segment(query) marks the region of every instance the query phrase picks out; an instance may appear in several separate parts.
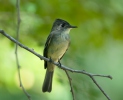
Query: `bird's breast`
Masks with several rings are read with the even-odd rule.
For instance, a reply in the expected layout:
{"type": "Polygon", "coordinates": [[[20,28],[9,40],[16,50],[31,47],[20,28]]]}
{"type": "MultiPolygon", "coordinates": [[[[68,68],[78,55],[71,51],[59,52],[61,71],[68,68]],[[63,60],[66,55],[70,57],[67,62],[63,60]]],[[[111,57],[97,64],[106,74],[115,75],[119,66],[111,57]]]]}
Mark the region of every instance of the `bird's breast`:
{"type": "Polygon", "coordinates": [[[48,57],[50,57],[54,60],[56,61],[61,58],[66,51],[69,45],[70,40],[69,39],[69,34],[62,34],[54,36],[50,44],[48,51],[48,57]]]}

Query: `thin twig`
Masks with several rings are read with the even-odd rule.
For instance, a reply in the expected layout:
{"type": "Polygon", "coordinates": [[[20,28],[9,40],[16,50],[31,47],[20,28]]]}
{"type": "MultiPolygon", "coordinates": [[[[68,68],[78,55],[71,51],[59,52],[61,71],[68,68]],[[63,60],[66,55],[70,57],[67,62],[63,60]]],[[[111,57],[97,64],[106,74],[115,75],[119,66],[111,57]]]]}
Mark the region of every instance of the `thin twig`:
{"type": "Polygon", "coordinates": [[[106,97],[108,100],[111,100],[109,97],[100,86],[96,81],[93,76],[90,75],[90,77],[96,85],[106,97]]]}
{"type": "MultiPolygon", "coordinates": [[[[60,64],[60,66],[59,67],[64,70],[64,69],[70,71],[71,72],[80,73],[84,74],[88,76],[92,79],[95,84],[105,96],[108,100],[112,100],[110,98],[100,86],[96,81],[94,78],[94,76],[104,77],[112,79],[113,78],[109,75],[105,75],[93,74],[86,72],[83,70],[74,70],[65,66],[60,64]]],[[[57,66],[58,66],[58,65],[57,64],[57,66]]]]}
{"type": "Polygon", "coordinates": [[[70,90],[72,94],[73,98],[73,100],[75,100],[75,97],[72,85],[71,80],[72,82],[72,80],[67,71],[68,70],[64,70],[68,78],[71,90],[70,90]]]}
{"type": "MultiPolygon", "coordinates": [[[[72,72],[84,74],[90,77],[97,86],[105,96],[108,100],[111,100],[109,97],[99,85],[93,77],[95,76],[104,77],[111,79],[113,78],[109,75],[102,75],[89,73],[83,70],[75,70],[60,64],[57,62],[53,62],[52,60],[52,63],[62,69],[72,72]]],[[[15,43],[16,43],[21,47],[32,53],[36,56],[40,58],[42,61],[42,59],[46,61],[51,62],[50,59],[47,58],[42,56],[34,51],[34,50],[27,47],[22,44],[9,35],[7,34],[2,30],[0,30],[1,35],[2,34],[15,43]]]]}
{"type": "MultiPolygon", "coordinates": [[[[16,42],[15,52],[16,60],[17,64],[18,74],[20,85],[20,86],[25,94],[28,98],[30,100],[31,100],[31,97],[30,96],[25,89],[23,85],[21,80],[20,67],[18,56],[18,45],[16,42]]],[[[17,15],[17,32],[16,30],[17,37],[16,35],[17,42],[19,40],[19,36],[20,24],[21,21],[20,16],[20,0],[18,0],[16,1],[17,15]]]]}

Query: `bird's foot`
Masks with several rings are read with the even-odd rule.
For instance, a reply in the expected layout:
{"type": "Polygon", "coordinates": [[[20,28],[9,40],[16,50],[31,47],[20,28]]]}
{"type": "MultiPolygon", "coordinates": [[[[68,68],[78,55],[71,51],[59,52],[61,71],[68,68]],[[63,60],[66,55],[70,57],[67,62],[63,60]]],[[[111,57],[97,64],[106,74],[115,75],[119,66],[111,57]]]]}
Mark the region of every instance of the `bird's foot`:
{"type": "Polygon", "coordinates": [[[58,59],[59,67],[61,67],[61,64],[60,59],[58,59]]]}
{"type": "Polygon", "coordinates": [[[51,57],[49,58],[49,62],[51,62],[52,64],[53,61],[51,57]]]}

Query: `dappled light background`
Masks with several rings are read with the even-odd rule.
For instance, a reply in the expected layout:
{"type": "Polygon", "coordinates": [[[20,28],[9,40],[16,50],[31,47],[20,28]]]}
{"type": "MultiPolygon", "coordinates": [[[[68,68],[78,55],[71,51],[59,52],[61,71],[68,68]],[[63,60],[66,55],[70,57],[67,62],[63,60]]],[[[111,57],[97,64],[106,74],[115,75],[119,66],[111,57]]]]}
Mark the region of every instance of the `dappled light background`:
{"type": "MultiPolygon", "coordinates": [[[[20,0],[20,11],[21,19],[20,30],[20,34],[19,41],[30,48],[34,49],[38,53],[43,54],[43,50],[46,39],[49,33],[53,23],[56,18],[60,18],[68,21],[72,25],[78,26],[78,28],[71,30],[70,34],[71,40],[71,44],[69,49],[66,54],[63,58],[61,62],[65,65],[71,68],[81,70],[85,70],[90,73],[110,75],[114,78],[111,80],[106,78],[96,77],[96,79],[100,85],[110,97],[113,100],[123,100],[123,77],[123,33],[123,0],[20,0]]],[[[51,93],[43,93],[42,88],[45,72],[43,65],[43,61],[38,58],[29,52],[19,47],[18,53],[19,57],[19,61],[21,66],[21,75],[23,84],[25,88],[31,96],[32,100],[72,100],[69,83],[64,71],[56,67],[54,75],[53,84],[53,88],[51,93]]],[[[0,33],[0,100],[27,100],[27,98],[19,86],[17,69],[15,57],[15,44],[2,35],[0,33]]],[[[106,98],[95,85],[90,78],[82,74],[70,73],[71,78],[76,100],[106,100],[106,98]]],[[[16,0],[0,0],[0,29],[2,29],[11,36],[16,37],[17,23],[16,0]]]]}

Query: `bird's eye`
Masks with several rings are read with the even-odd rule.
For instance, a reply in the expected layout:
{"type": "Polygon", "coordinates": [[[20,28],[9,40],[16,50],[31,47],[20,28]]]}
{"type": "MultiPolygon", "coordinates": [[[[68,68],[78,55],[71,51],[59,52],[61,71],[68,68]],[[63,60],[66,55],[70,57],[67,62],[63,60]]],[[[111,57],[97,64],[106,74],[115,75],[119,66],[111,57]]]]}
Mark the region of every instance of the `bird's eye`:
{"type": "Polygon", "coordinates": [[[65,23],[64,23],[60,26],[63,27],[65,26],[65,23]]]}

